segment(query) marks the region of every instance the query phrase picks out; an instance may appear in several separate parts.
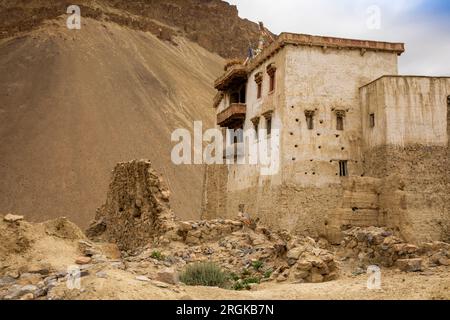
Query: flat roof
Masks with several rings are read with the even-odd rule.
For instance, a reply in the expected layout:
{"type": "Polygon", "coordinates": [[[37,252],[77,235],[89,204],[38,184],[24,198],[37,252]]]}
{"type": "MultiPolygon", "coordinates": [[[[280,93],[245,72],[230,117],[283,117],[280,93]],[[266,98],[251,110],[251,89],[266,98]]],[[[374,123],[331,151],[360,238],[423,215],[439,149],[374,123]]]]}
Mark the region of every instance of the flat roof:
{"type": "Polygon", "coordinates": [[[396,43],[386,42],[367,40],[363,40],[340,38],[335,37],[319,36],[303,34],[287,33],[285,32],[280,34],[276,40],[267,47],[255,58],[247,65],[248,71],[251,72],[271,56],[287,45],[308,46],[315,46],[329,48],[342,48],[374,51],[391,52],[400,55],[405,51],[405,47],[404,43],[396,43]]]}
{"type": "Polygon", "coordinates": [[[360,89],[370,85],[384,78],[418,78],[437,79],[446,79],[450,80],[450,76],[433,76],[415,75],[383,75],[378,78],[360,87],[360,89]]]}

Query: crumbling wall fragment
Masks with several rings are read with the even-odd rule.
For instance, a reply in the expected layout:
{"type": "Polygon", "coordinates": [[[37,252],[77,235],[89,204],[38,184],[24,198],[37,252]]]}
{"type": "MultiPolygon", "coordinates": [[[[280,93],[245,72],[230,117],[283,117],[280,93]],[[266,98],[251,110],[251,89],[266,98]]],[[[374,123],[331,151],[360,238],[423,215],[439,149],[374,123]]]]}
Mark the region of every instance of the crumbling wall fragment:
{"type": "Polygon", "coordinates": [[[170,193],[160,176],[152,169],[151,162],[145,160],[118,163],[113,171],[108,193],[106,203],[98,209],[95,219],[86,232],[88,237],[116,243],[121,250],[132,251],[144,246],[162,234],[170,230],[175,224],[175,217],[170,208],[169,201],[170,193]]]}

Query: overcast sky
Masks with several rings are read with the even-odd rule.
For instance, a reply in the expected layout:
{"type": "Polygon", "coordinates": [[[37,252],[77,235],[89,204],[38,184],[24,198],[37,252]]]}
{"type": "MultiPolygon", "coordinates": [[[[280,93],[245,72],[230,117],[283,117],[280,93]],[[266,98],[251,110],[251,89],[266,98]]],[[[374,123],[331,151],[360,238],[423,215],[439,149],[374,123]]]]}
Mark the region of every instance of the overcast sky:
{"type": "Polygon", "coordinates": [[[284,31],[289,32],[363,39],[402,42],[406,43],[406,51],[399,59],[401,74],[416,75],[443,75],[450,76],[450,0],[304,0],[226,0],[232,4],[237,5],[240,17],[255,21],[263,21],[268,29],[277,34],[284,31]]]}

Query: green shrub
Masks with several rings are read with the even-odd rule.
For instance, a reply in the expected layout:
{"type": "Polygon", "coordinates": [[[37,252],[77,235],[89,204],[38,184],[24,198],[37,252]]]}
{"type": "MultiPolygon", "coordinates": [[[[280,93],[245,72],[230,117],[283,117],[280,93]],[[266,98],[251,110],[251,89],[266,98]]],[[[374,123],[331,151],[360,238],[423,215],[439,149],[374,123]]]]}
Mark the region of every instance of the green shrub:
{"type": "Polygon", "coordinates": [[[238,275],[236,273],[232,272],[231,272],[229,276],[230,279],[234,281],[236,281],[240,279],[238,275]]]}
{"type": "Polygon", "coordinates": [[[245,276],[247,276],[251,274],[249,269],[245,268],[242,270],[242,275],[245,276]]]}
{"type": "Polygon", "coordinates": [[[165,259],[165,257],[161,252],[154,250],[156,251],[153,251],[150,257],[152,258],[160,261],[165,259]]]}
{"type": "Polygon", "coordinates": [[[244,290],[245,288],[243,283],[239,280],[237,281],[232,285],[232,289],[238,291],[244,290]]]}
{"type": "Polygon", "coordinates": [[[227,281],[227,276],[218,266],[213,263],[207,262],[197,263],[186,266],[180,276],[180,281],[187,285],[194,286],[212,286],[223,287],[227,281]]]}
{"type": "Polygon", "coordinates": [[[250,277],[248,278],[240,279],[234,282],[231,289],[239,291],[242,290],[250,290],[251,288],[250,284],[259,284],[260,282],[260,278],[254,277],[250,277]]]}
{"type": "Polygon", "coordinates": [[[254,261],[253,263],[252,261],[252,266],[254,269],[254,270],[258,271],[263,267],[264,263],[261,261],[254,261]]]}
{"type": "Polygon", "coordinates": [[[264,274],[264,278],[266,279],[270,278],[273,272],[273,270],[271,269],[269,269],[265,271],[264,274]]]}
{"type": "Polygon", "coordinates": [[[245,279],[244,278],[243,282],[245,285],[252,284],[259,284],[260,282],[260,278],[254,277],[250,277],[245,279]]]}

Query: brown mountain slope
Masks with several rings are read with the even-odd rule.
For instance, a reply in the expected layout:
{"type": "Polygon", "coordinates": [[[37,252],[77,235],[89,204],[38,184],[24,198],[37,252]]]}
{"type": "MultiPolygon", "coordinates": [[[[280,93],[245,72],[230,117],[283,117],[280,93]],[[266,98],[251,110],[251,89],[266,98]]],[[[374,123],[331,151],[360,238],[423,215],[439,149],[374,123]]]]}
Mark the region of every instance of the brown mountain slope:
{"type": "Polygon", "coordinates": [[[157,35],[163,33],[165,37],[183,36],[205,48],[226,58],[242,57],[246,55],[249,43],[256,45],[259,37],[258,25],[246,19],[239,18],[237,7],[220,0],[79,0],[75,2],[68,0],[0,0],[0,38],[9,37],[24,31],[29,31],[49,19],[53,19],[65,13],[68,6],[74,4],[80,5],[81,11],[81,16],[100,20],[109,21],[138,30],[149,31],[157,35]]]}
{"type": "Polygon", "coordinates": [[[176,213],[184,218],[198,217],[201,198],[202,167],[174,167],[170,162],[171,132],[175,128],[192,126],[193,120],[203,120],[210,126],[213,122],[213,110],[211,106],[213,79],[220,74],[223,63],[222,58],[183,38],[173,38],[178,46],[160,40],[150,33],[130,29],[114,23],[84,18],[82,30],[72,32],[65,27],[65,15],[54,21],[39,23],[40,27],[19,37],[0,39],[0,207],[2,212],[13,211],[25,215],[34,220],[43,220],[62,215],[85,227],[105,198],[110,171],[117,162],[138,158],[150,158],[156,169],[165,175],[173,194],[172,205],[176,213]]]}

